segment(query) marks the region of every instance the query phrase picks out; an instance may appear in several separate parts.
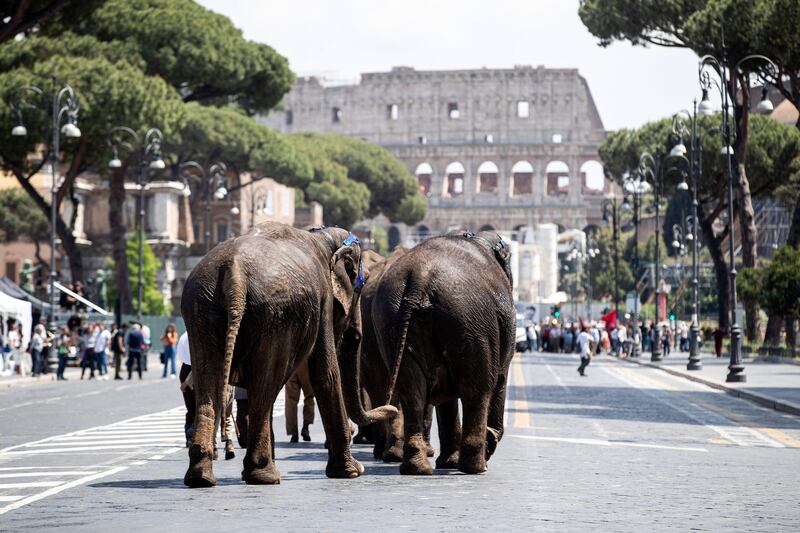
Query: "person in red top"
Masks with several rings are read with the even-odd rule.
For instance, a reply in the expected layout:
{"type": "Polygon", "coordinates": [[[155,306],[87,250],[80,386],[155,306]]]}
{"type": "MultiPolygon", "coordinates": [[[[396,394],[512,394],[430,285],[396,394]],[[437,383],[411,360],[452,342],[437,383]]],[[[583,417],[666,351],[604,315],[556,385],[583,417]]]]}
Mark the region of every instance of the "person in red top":
{"type": "Polygon", "coordinates": [[[713,333],[715,349],[716,355],[718,358],[722,356],[722,347],[723,341],[727,334],[725,329],[718,327],[713,333]]]}
{"type": "Polygon", "coordinates": [[[178,340],[177,332],[175,324],[169,323],[166,327],[164,334],[160,338],[163,344],[164,350],[164,366],[162,378],[166,378],[168,367],[170,363],[172,367],[170,377],[174,379],[176,376],[176,347],[178,340]]]}

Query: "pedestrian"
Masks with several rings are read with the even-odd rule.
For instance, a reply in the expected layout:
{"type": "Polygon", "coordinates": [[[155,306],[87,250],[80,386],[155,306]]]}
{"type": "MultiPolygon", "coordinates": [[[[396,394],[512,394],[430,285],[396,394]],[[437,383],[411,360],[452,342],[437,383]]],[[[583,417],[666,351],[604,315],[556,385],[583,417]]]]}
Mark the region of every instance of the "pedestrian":
{"type": "Polygon", "coordinates": [[[573,328],[572,324],[567,324],[563,329],[562,340],[563,338],[563,352],[568,353],[574,353],[574,341],[575,337],[573,328]]]}
{"type": "Polygon", "coordinates": [[[112,339],[111,334],[104,323],[97,323],[97,332],[95,336],[94,345],[95,359],[100,379],[104,380],[108,380],[108,350],[112,339]]]}
{"type": "Polygon", "coordinates": [[[603,352],[607,355],[611,352],[611,343],[609,333],[606,327],[601,327],[601,338],[602,348],[603,352]]]}
{"type": "Polygon", "coordinates": [[[144,338],[139,323],[134,323],[131,327],[128,333],[127,338],[128,358],[127,362],[128,376],[128,380],[132,380],[133,367],[136,363],[138,375],[140,380],[142,379],[142,357],[145,346],[144,338]]]}
{"type": "Polygon", "coordinates": [[[191,372],[191,357],[189,349],[189,345],[188,332],[184,332],[179,338],[177,343],[176,354],[178,360],[181,364],[179,375],[180,389],[182,393],[187,412],[186,412],[184,428],[186,440],[186,446],[189,447],[195,431],[195,421],[196,407],[194,390],[188,386],[187,379],[191,372]]]}
{"type": "Polygon", "coordinates": [[[618,328],[617,338],[618,340],[617,345],[618,347],[617,352],[617,356],[621,357],[624,352],[627,356],[627,348],[628,350],[627,341],[627,330],[624,325],[620,324],[618,328]]]}
{"type": "Polygon", "coordinates": [[[120,374],[121,370],[123,356],[125,353],[125,343],[128,326],[127,324],[123,324],[121,328],[115,324],[112,336],[111,345],[111,350],[113,357],[113,365],[115,369],[115,380],[121,380],[123,379],[120,374]]]}
{"type": "Polygon", "coordinates": [[[314,396],[314,392],[311,386],[308,370],[308,364],[305,360],[296,370],[285,385],[285,419],[287,435],[291,437],[290,442],[298,442],[297,412],[297,408],[300,398],[300,390],[302,389],[304,398],[303,415],[303,424],[301,434],[304,441],[311,441],[309,425],[313,424],[315,407],[314,396]]]}
{"type": "Polygon", "coordinates": [[[238,440],[240,447],[245,448],[247,447],[247,439],[249,422],[248,403],[248,398],[247,389],[236,386],[234,392],[234,398],[236,402],[236,408],[237,412],[236,417],[236,424],[238,440]]]}
{"type": "Polygon", "coordinates": [[[726,328],[719,327],[713,332],[715,351],[717,359],[718,358],[722,357],[722,350],[723,340],[727,335],[726,328]]]}
{"type": "Polygon", "coordinates": [[[592,335],[588,332],[586,327],[582,325],[580,334],[578,336],[578,343],[580,352],[581,362],[577,372],[582,376],[586,376],[585,371],[591,360],[593,352],[593,344],[592,335]]]}
{"type": "Polygon", "coordinates": [[[64,373],[67,361],[70,354],[70,349],[72,342],[72,338],[70,334],[68,326],[62,326],[59,334],[55,342],[55,347],[58,359],[57,370],[57,380],[68,380],[64,377],[64,373]]]}
{"type": "Polygon", "coordinates": [[[9,358],[6,363],[10,365],[12,375],[16,367],[16,372],[23,376],[27,374],[24,358],[22,354],[23,339],[20,329],[20,324],[14,319],[8,320],[8,332],[6,338],[8,349],[9,358]]]}
{"type": "Polygon", "coordinates": [[[619,331],[618,327],[612,327],[609,335],[610,339],[611,349],[613,353],[618,354],[619,352],[618,346],[619,344],[619,331]]]}
{"type": "Polygon", "coordinates": [[[87,368],[90,369],[89,379],[95,379],[95,354],[94,350],[95,334],[95,324],[92,324],[85,327],[82,336],[82,346],[81,375],[80,379],[83,380],[87,368]]]}
{"type": "Polygon", "coordinates": [[[670,353],[671,345],[670,341],[671,337],[669,329],[665,324],[662,328],[661,336],[660,340],[662,349],[663,356],[667,357],[670,353]]]}
{"type": "Polygon", "coordinates": [[[176,378],[176,345],[178,340],[176,327],[174,323],[169,323],[166,327],[164,334],[160,338],[163,344],[164,352],[164,366],[162,378],[166,378],[167,376],[168,367],[171,363],[172,369],[170,374],[170,378],[176,378]]]}
{"type": "Polygon", "coordinates": [[[43,371],[43,362],[42,358],[46,334],[45,333],[45,329],[41,324],[37,324],[34,328],[30,346],[32,363],[32,376],[39,376],[43,371]]]}
{"type": "Polygon", "coordinates": [[[144,341],[144,346],[142,350],[142,364],[144,371],[148,371],[148,358],[151,346],[151,331],[148,325],[143,323],[139,323],[139,324],[144,341]]]}

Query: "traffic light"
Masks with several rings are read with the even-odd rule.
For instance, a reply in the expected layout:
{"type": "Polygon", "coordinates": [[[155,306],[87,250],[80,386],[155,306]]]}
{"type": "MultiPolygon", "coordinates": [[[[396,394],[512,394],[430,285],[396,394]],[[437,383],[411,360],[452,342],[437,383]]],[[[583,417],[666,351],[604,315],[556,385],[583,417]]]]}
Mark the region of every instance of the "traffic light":
{"type": "Polygon", "coordinates": [[[669,320],[671,321],[675,321],[676,317],[676,314],[674,309],[671,309],[669,313],[669,320]]]}
{"type": "Polygon", "coordinates": [[[560,312],[560,308],[558,305],[554,305],[556,306],[553,306],[553,315],[555,318],[559,318],[561,313],[560,312]]]}

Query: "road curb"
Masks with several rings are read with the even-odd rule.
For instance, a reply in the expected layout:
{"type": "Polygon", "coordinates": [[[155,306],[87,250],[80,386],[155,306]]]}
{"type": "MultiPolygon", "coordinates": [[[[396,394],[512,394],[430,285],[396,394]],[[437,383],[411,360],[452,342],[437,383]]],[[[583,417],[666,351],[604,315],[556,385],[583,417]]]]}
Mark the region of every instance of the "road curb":
{"type": "Polygon", "coordinates": [[[654,368],[679,377],[702,384],[715,389],[720,390],[736,397],[742,398],[775,410],[791,414],[796,416],[800,416],[800,405],[777,399],[764,395],[724,385],[720,383],[710,380],[678,370],[643,361],[632,359],[612,356],[620,361],[625,361],[636,365],[654,368]]]}

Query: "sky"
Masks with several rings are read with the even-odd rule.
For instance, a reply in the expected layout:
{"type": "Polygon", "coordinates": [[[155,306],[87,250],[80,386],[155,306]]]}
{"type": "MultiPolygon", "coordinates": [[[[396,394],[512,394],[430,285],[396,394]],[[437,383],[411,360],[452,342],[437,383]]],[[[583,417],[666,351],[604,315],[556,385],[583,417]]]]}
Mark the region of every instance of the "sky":
{"type": "Polygon", "coordinates": [[[356,79],[360,73],[387,71],[394,66],[410,66],[420,70],[435,70],[481,68],[510,68],[516,65],[575,68],[586,78],[606,129],[632,128],[690,107],[699,92],[697,78],[697,57],[692,51],[681,49],[631,47],[628,43],[615,43],[606,48],[599,47],[596,39],[587,31],[577,14],[579,1],[573,0],[316,0],[198,0],[205,7],[230,17],[249,39],[268,44],[289,59],[291,69],[299,75],[322,74],[332,78],[356,79]]]}

